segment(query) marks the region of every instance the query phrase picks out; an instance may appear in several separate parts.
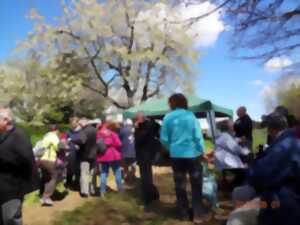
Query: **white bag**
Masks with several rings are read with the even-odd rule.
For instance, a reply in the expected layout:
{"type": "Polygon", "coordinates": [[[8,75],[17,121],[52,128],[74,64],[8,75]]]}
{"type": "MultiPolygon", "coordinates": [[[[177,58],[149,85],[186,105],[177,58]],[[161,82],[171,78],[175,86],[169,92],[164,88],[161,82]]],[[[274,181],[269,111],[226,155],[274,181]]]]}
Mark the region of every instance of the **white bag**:
{"type": "Polygon", "coordinates": [[[43,145],[43,140],[41,140],[37,142],[33,149],[34,156],[37,158],[39,158],[43,157],[44,153],[45,153],[46,149],[43,145]]]}

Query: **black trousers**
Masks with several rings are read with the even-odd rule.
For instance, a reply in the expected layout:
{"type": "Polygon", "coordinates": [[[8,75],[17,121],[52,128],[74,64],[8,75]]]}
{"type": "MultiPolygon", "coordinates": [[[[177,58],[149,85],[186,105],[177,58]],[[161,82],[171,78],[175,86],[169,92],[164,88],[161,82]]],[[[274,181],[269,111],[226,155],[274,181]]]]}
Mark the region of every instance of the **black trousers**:
{"type": "Polygon", "coordinates": [[[222,176],[224,188],[231,192],[235,189],[234,188],[244,185],[246,180],[246,169],[226,169],[222,171],[222,176]],[[226,176],[229,174],[230,174],[234,176],[233,180],[229,184],[226,180],[226,176]]]}
{"type": "Polygon", "coordinates": [[[80,177],[80,162],[75,151],[71,151],[67,159],[67,171],[66,184],[71,187],[77,188],[79,187],[80,177]],[[75,177],[75,181],[74,179],[75,177]]]}
{"type": "Polygon", "coordinates": [[[141,162],[139,162],[140,175],[141,181],[141,185],[142,197],[145,205],[147,205],[151,203],[153,201],[159,200],[160,196],[158,191],[156,187],[153,182],[153,178],[152,163],[151,161],[144,160],[141,162]]]}
{"type": "Polygon", "coordinates": [[[189,175],[191,185],[192,189],[192,202],[193,214],[194,218],[198,218],[202,216],[206,211],[202,203],[202,167],[200,159],[196,158],[186,159],[176,158],[172,158],[172,165],[174,176],[176,196],[177,198],[177,206],[178,212],[180,217],[190,217],[189,204],[187,190],[187,175],[189,175]]]}

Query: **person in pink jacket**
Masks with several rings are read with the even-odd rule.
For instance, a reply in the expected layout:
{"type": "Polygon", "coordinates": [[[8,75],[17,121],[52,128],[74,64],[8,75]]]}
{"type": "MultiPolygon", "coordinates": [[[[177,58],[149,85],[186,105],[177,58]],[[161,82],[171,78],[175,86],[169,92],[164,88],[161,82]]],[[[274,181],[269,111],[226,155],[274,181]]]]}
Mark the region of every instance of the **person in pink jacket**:
{"type": "Polygon", "coordinates": [[[122,177],[121,168],[121,161],[122,157],[121,152],[121,148],[122,144],[118,135],[114,130],[115,125],[112,123],[105,122],[100,128],[97,134],[97,140],[102,139],[105,143],[107,147],[107,149],[105,153],[97,156],[97,163],[101,163],[101,169],[100,182],[101,180],[100,193],[103,198],[107,190],[106,189],[107,180],[109,173],[109,168],[111,167],[114,173],[115,178],[117,186],[119,191],[123,191],[122,177]]]}

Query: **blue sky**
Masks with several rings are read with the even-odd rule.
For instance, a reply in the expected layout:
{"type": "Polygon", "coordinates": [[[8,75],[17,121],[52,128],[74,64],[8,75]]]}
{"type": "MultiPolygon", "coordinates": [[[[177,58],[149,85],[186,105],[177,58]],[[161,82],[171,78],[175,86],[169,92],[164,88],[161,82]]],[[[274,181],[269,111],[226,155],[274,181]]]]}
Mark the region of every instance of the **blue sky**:
{"type": "MultiPolygon", "coordinates": [[[[200,75],[197,81],[197,94],[202,97],[214,101],[215,103],[235,109],[242,104],[248,107],[249,113],[253,118],[258,119],[265,110],[264,103],[260,93],[264,85],[269,83],[276,78],[277,74],[267,72],[262,65],[254,61],[244,61],[233,59],[232,54],[229,50],[228,45],[229,37],[228,33],[222,33],[213,46],[201,50],[202,57],[199,61],[199,66],[200,75]],[[253,82],[256,81],[256,86],[253,82]]],[[[17,41],[24,40],[31,28],[31,23],[25,16],[31,7],[37,8],[40,13],[48,18],[56,16],[61,13],[60,4],[60,0],[53,0],[49,1],[41,0],[2,0],[1,4],[0,25],[1,29],[0,42],[0,60],[5,60],[12,56],[11,52],[16,45],[17,41]]]]}

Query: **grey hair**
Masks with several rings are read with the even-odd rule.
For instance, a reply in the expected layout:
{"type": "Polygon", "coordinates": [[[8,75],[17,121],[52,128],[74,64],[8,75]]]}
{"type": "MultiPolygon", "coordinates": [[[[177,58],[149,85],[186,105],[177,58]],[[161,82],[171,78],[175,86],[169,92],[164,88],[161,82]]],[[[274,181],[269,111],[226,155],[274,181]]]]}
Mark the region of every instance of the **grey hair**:
{"type": "Polygon", "coordinates": [[[10,108],[0,108],[0,118],[1,118],[5,119],[11,123],[13,123],[15,119],[13,113],[10,108]]]}
{"type": "Polygon", "coordinates": [[[144,112],[143,111],[139,111],[135,114],[138,115],[139,115],[143,117],[144,118],[146,118],[146,116],[144,112]]]}
{"type": "Polygon", "coordinates": [[[218,129],[222,132],[227,132],[231,130],[232,125],[232,121],[230,120],[224,120],[217,123],[217,129],[218,129]]]}

